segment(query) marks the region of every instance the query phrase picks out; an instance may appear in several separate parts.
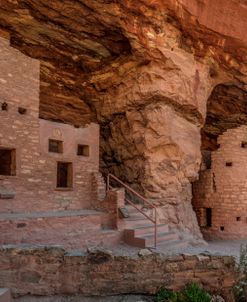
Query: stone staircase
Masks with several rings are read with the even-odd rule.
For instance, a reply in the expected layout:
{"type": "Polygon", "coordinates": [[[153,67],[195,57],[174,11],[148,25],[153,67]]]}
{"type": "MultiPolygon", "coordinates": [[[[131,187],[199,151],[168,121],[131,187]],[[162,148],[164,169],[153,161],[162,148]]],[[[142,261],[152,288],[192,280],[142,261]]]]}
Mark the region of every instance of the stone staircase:
{"type": "Polygon", "coordinates": [[[125,196],[121,203],[121,208],[119,205],[119,211],[123,217],[121,223],[119,223],[124,233],[124,242],[129,245],[141,248],[155,248],[165,250],[175,250],[185,248],[189,245],[189,242],[181,237],[176,230],[167,225],[161,224],[158,223],[157,214],[157,209],[150,201],[114,175],[110,173],[107,176],[107,191],[113,190],[116,187],[125,189],[125,196]],[[157,229],[155,234],[155,224],[157,229]]]}
{"type": "MultiPolygon", "coordinates": [[[[137,247],[142,248],[154,248],[154,224],[150,221],[141,213],[132,206],[126,206],[129,214],[129,218],[124,218],[124,240],[126,244],[137,247]]],[[[185,248],[188,246],[188,242],[181,239],[176,231],[171,229],[168,225],[163,224],[159,224],[157,227],[157,248],[159,249],[172,250],[176,249],[185,248]]]]}

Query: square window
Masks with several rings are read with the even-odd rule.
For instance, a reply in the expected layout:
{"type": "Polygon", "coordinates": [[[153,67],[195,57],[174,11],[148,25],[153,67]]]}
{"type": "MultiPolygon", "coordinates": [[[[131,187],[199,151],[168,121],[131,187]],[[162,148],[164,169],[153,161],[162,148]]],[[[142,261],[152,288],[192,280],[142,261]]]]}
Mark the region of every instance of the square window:
{"type": "Polygon", "coordinates": [[[12,176],[16,175],[16,150],[12,149],[6,149],[0,148],[0,175],[8,175],[12,176]]]}
{"type": "Polygon", "coordinates": [[[88,158],[89,154],[89,145],[83,145],[79,144],[77,148],[77,155],[80,156],[87,156],[88,158]]]}
{"type": "Polygon", "coordinates": [[[63,142],[58,140],[49,139],[49,149],[48,147],[49,152],[58,153],[63,153],[63,142]]]}
{"type": "Polygon", "coordinates": [[[57,165],[57,188],[72,188],[73,180],[73,170],[72,163],[64,162],[58,162],[57,165]]]}
{"type": "Polygon", "coordinates": [[[243,148],[247,148],[247,142],[243,141],[241,144],[242,149],[243,148]]]}

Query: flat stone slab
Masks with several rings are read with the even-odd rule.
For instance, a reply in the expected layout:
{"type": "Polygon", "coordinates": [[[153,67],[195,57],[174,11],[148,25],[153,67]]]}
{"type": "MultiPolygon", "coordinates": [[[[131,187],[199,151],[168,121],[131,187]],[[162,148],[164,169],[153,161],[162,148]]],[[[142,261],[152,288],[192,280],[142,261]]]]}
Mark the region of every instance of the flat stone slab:
{"type": "Polygon", "coordinates": [[[0,302],[10,302],[12,301],[11,296],[10,290],[7,288],[0,288],[0,302]]]}
{"type": "Polygon", "coordinates": [[[93,210],[83,209],[82,210],[64,211],[59,211],[54,212],[52,211],[46,212],[42,212],[22,213],[1,213],[0,216],[0,220],[4,220],[9,219],[7,220],[30,219],[42,218],[53,217],[65,217],[80,216],[84,216],[101,215],[102,213],[103,212],[93,210]]]}
{"type": "Polygon", "coordinates": [[[12,191],[0,190],[0,199],[13,199],[15,196],[15,192],[12,191]]]}

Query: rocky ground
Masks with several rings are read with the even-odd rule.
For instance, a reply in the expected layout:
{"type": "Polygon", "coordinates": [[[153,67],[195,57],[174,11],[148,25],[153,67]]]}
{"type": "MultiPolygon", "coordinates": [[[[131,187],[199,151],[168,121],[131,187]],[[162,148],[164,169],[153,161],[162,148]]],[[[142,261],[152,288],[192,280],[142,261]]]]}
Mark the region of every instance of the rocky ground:
{"type": "Polygon", "coordinates": [[[59,296],[55,297],[54,296],[50,297],[36,297],[32,296],[28,297],[23,297],[15,299],[14,300],[14,301],[23,302],[149,302],[153,301],[153,297],[138,295],[120,295],[118,296],[97,297],[84,297],[80,296],[74,297],[59,296]]]}
{"type": "MultiPolygon", "coordinates": [[[[239,261],[240,251],[242,245],[247,246],[247,240],[219,240],[217,241],[212,241],[196,246],[191,245],[185,248],[181,249],[173,249],[165,250],[160,248],[154,249],[142,249],[124,244],[117,245],[113,247],[104,247],[98,246],[99,247],[111,251],[113,255],[120,256],[134,256],[150,254],[151,252],[155,253],[159,253],[167,255],[189,254],[191,255],[206,254],[220,256],[233,256],[237,262],[239,261]]],[[[84,253],[84,251],[74,251],[69,253],[77,255],[80,254],[80,255],[84,253]]]]}
{"type": "Polygon", "coordinates": [[[247,245],[247,240],[226,240],[222,241],[213,241],[209,242],[207,246],[193,247],[188,247],[187,249],[183,250],[183,252],[191,254],[208,253],[212,255],[229,255],[234,256],[237,261],[239,260],[240,252],[241,245],[247,245]]]}
{"type": "MultiPolygon", "coordinates": [[[[203,253],[213,255],[223,255],[221,256],[227,255],[234,256],[237,261],[239,260],[240,252],[241,245],[247,245],[247,240],[220,240],[218,241],[211,241],[207,243],[207,245],[194,246],[190,246],[186,248],[177,250],[163,250],[158,248],[155,250],[151,250],[154,252],[170,255],[174,255],[183,253],[186,254],[190,254],[195,255],[203,253]]],[[[128,246],[123,244],[115,247],[110,248],[115,255],[124,255],[131,256],[136,255],[141,252],[147,253],[147,250],[141,250],[138,248],[128,246]]]]}

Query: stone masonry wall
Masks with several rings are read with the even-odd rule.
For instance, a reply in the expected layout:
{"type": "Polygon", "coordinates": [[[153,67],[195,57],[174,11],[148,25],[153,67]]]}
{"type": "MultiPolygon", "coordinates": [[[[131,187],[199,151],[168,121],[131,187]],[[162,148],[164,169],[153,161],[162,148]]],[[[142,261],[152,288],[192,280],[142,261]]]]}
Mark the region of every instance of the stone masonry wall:
{"type": "Polygon", "coordinates": [[[111,252],[93,249],[88,254],[84,255],[79,253],[73,254],[65,254],[63,249],[56,247],[51,248],[39,247],[33,247],[17,248],[13,246],[0,247],[0,287],[6,287],[10,288],[15,296],[25,295],[29,294],[34,295],[46,295],[65,294],[72,295],[76,294],[93,295],[103,295],[133,293],[146,293],[153,294],[162,286],[175,289],[180,289],[190,282],[195,281],[200,283],[207,289],[214,293],[222,294],[226,298],[228,302],[232,301],[231,289],[238,276],[235,271],[235,264],[233,258],[228,256],[221,257],[200,255],[196,256],[183,255],[175,256],[166,256],[157,254],[153,254],[145,256],[113,256],[111,252]]]}
{"type": "Polygon", "coordinates": [[[39,111],[39,62],[25,56],[10,46],[7,40],[0,38],[0,106],[6,102],[9,110],[0,110],[0,148],[16,149],[16,176],[0,175],[0,187],[5,190],[15,192],[15,199],[1,199],[0,206],[0,212],[29,212],[83,209],[92,207],[93,198],[97,196],[95,192],[98,188],[92,186],[92,175],[99,171],[99,126],[93,123],[84,128],[76,128],[72,126],[38,119],[39,111]],[[57,166],[57,161],[66,162],[71,162],[73,166],[73,181],[72,188],[60,189],[56,188],[57,166]],[[48,152],[48,139],[54,139],[63,141],[63,154],[48,152]],[[89,156],[77,156],[77,144],[89,145],[89,156]],[[18,113],[19,107],[27,109],[25,114],[18,113]]]}
{"type": "Polygon", "coordinates": [[[241,126],[241,127],[227,130],[223,135],[218,137],[219,150],[212,152],[211,159],[211,168],[200,172],[200,180],[194,183],[194,190],[193,202],[204,237],[208,239],[213,239],[217,238],[224,239],[226,238],[231,239],[246,238],[247,236],[247,174],[247,145],[244,144],[247,142],[247,126],[241,126]],[[206,208],[212,208],[212,226],[206,226],[206,208]]]}

